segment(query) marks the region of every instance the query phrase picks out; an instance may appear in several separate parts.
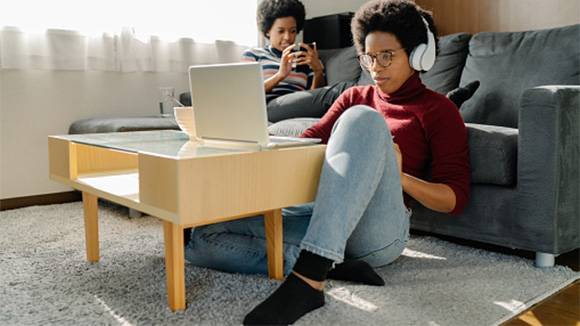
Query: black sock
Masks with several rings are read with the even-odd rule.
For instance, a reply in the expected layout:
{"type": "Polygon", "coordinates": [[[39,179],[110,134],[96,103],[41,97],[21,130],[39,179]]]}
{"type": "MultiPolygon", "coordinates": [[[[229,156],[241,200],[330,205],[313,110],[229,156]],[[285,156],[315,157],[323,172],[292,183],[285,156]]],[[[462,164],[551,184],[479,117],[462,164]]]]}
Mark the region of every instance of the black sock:
{"type": "Polygon", "coordinates": [[[293,323],[307,313],[324,305],[324,293],[311,287],[311,286],[294,274],[292,272],[280,287],[264,301],[252,310],[244,319],[243,325],[288,325],[293,323]]]}
{"type": "MultiPolygon", "coordinates": [[[[293,273],[291,273],[283,284],[267,299],[251,311],[244,319],[244,325],[286,325],[291,324],[307,313],[324,305],[324,293],[312,287],[293,273]]],[[[293,271],[307,278],[321,282],[325,280],[333,261],[323,257],[304,250],[302,250],[293,268],[293,271]]]]}
{"type": "Polygon", "coordinates": [[[333,261],[324,257],[315,254],[307,251],[306,250],[302,250],[293,268],[293,271],[307,278],[317,281],[321,282],[325,280],[328,273],[333,263],[333,261]]]}
{"type": "Polygon", "coordinates": [[[337,265],[329,271],[327,276],[329,279],[342,280],[362,283],[368,285],[374,285],[381,286],[386,285],[384,281],[374,270],[368,263],[362,261],[345,259],[343,263],[337,265]]]}

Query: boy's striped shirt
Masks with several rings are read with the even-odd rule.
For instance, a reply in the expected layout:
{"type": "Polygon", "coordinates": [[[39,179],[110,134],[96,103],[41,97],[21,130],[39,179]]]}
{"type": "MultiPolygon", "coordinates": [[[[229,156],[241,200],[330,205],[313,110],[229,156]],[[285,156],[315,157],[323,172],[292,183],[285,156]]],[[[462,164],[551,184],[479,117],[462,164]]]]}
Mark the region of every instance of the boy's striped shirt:
{"type": "MultiPolygon", "coordinates": [[[[270,91],[265,95],[268,102],[277,97],[286,94],[309,89],[312,83],[314,73],[310,67],[306,66],[308,74],[298,71],[296,65],[293,65],[291,73],[270,91]]],[[[279,70],[282,52],[277,49],[267,45],[263,48],[255,48],[246,50],[242,56],[241,61],[254,62],[259,62],[262,68],[262,72],[265,80],[276,74],[279,70]]]]}

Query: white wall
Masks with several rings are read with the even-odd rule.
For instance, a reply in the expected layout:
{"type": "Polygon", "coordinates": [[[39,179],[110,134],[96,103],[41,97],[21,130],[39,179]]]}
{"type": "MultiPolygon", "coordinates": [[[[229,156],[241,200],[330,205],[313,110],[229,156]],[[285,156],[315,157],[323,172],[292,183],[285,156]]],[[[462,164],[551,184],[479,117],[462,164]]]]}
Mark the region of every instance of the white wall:
{"type": "MultiPolygon", "coordinates": [[[[177,94],[188,90],[187,73],[118,73],[96,72],[32,71],[6,70],[0,72],[0,199],[5,199],[62,192],[72,190],[48,179],[48,160],[47,137],[51,135],[67,134],[69,125],[79,119],[92,117],[153,115],[158,114],[157,87],[166,86],[174,86],[177,94]]],[[[307,18],[357,10],[367,0],[303,0],[307,11],[307,18]]]]}
{"type": "Polygon", "coordinates": [[[47,136],[67,134],[69,125],[76,120],[89,117],[142,116],[158,114],[157,86],[173,86],[177,94],[188,90],[187,73],[114,73],[89,71],[85,72],[4,70],[0,72],[0,198],[5,199],[67,191],[72,190],[48,179],[48,157],[47,136]]]}

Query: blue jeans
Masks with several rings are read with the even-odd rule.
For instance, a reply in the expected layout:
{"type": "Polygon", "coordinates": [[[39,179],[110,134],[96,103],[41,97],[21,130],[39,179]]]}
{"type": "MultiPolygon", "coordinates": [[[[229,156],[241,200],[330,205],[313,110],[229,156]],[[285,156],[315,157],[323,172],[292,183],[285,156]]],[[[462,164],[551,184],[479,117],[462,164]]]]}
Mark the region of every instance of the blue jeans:
{"type": "MultiPolygon", "coordinates": [[[[390,130],[381,114],[374,109],[366,106],[355,106],[344,112],[334,126],[327,148],[315,202],[283,209],[284,274],[290,272],[302,248],[339,263],[346,258],[365,261],[374,267],[386,265],[396,259],[402,252],[408,240],[410,211],[404,205],[399,171],[390,130]]],[[[250,273],[267,273],[267,258],[263,215],[198,227],[193,230],[191,239],[185,249],[185,259],[196,265],[229,272],[250,273]]]]}

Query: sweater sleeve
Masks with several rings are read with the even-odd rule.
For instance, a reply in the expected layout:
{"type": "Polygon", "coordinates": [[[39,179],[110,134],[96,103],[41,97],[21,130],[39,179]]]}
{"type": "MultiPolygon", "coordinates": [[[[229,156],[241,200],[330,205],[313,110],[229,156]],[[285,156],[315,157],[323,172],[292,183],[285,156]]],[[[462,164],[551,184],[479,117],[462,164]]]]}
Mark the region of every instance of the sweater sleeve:
{"type": "Polygon", "coordinates": [[[300,135],[300,137],[305,138],[317,138],[321,139],[321,144],[327,144],[331,134],[334,125],[342,113],[351,106],[352,98],[351,89],[349,89],[339,96],[339,97],[333,104],[322,118],[314,125],[309,128],[300,135]]]}
{"type": "Polygon", "coordinates": [[[470,175],[471,169],[469,161],[466,128],[463,120],[456,107],[450,103],[450,105],[442,105],[439,109],[429,111],[424,117],[423,122],[427,139],[430,145],[432,158],[431,165],[431,177],[433,182],[442,183],[447,185],[454,191],[456,198],[456,204],[454,210],[448,214],[453,215],[459,215],[465,208],[469,199],[470,183],[470,175]]]}

